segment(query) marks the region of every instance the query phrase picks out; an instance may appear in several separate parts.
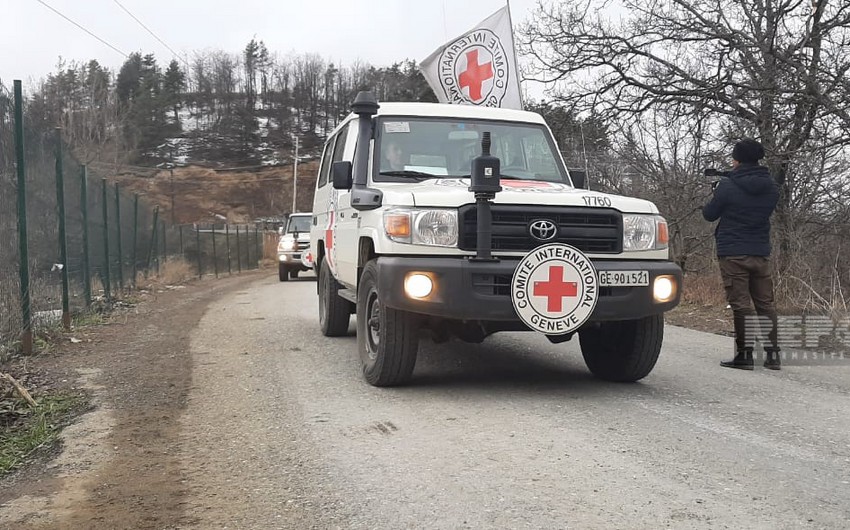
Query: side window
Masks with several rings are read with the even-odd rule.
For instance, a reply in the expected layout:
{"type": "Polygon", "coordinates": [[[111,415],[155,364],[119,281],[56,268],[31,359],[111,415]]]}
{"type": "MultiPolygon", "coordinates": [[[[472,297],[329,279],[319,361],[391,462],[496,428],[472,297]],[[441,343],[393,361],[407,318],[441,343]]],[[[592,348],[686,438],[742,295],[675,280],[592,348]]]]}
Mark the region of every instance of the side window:
{"type": "Polygon", "coordinates": [[[349,125],[347,125],[338,132],[334,147],[333,158],[333,162],[341,161],[343,158],[349,129],[349,125]]]}
{"type": "Polygon", "coordinates": [[[323,152],[319,175],[317,181],[317,188],[321,188],[327,184],[329,179],[331,154],[333,146],[333,138],[327,141],[323,152]]]}

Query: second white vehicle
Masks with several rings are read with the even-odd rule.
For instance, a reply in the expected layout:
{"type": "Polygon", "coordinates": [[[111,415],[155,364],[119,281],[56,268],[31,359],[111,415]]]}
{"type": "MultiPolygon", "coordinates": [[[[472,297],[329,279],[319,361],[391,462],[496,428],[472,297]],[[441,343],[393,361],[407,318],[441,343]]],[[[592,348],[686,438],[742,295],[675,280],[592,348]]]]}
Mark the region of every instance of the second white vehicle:
{"type": "Polygon", "coordinates": [[[309,252],[310,238],[310,231],[312,220],[312,213],[295,213],[290,215],[285,226],[281,231],[278,243],[279,281],[284,282],[292,278],[296,278],[300,272],[309,270],[313,267],[311,261],[304,260],[304,253],[309,252]]]}

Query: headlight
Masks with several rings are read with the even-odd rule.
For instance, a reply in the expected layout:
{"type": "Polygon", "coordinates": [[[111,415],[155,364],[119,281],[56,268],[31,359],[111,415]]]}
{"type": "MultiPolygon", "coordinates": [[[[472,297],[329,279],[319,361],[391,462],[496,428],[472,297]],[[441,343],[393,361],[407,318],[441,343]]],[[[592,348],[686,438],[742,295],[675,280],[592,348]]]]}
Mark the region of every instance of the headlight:
{"type": "Polygon", "coordinates": [[[293,251],[297,249],[297,243],[295,239],[291,237],[285,237],[280,239],[278,246],[278,252],[284,252],[293,251]]]}
{"type": "Polygon", "coordinates": [[[458,235],[457,211],[446,209],[392,209],[384,213],[384,229],[388,237],[394,241],[405,243],[434,246],[452,247],[457,245],[458,235]]]}
{"type": "Polygon", "coordinates": [[[629,214],[623,216],[623,250],[627,252],[630,251],[640,251],[666,249],[668,246],[668,236],[667,223],[662,217],[655,215],[645,215],[629,214]]]}

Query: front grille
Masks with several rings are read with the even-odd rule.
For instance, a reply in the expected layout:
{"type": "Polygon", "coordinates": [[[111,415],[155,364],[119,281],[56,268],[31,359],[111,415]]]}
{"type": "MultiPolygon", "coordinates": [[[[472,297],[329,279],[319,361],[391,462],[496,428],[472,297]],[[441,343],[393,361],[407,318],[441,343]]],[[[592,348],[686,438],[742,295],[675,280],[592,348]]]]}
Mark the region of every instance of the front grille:
{"type": "MultiPolygon", "coordinates": [[[[617,210],[600,208],[499,205],[492,205],[492,250],[497,251],[529,251],[541,245],[551,243],[562,243],[571,245],[584,252],[602,254],[607,253],[616,254],[622,252],[622,216],[617,210]],[[529,231],[530,224],[539,220],[547,220],[557,224],[557,234],[551,240],[541,241],[533,238],[529,231]]],[[[459,208],[459,249],[471,251],[476,250],[477,226],[477,209],[475,205],[467,205],[459,208]]]]}
{"type": "MultiPolygon", "coordinates": [[[[511,284],[512,276],[504,274],[472,274],[472,281],[473,291],[478,294],[497,296],[510,296],[511,292],[511,284]]],[[[599,297],[623,296],[630,292],[631,287],[616,287],[604,286],[599,288],[599,297]]]]}
{"type": "Polygon", "coordinates": [[[476,293],[485,295],[510,296],[511,290],[511,276],[505,275],[479,274],[474,274],[472,277],[473,289],[476,293]]]}
{"type": "Polygon", "coordinates": [[[301,251],[306,250],[309,246],[309,242],[298,242],[297,247],[298,250],[301,251]]]}

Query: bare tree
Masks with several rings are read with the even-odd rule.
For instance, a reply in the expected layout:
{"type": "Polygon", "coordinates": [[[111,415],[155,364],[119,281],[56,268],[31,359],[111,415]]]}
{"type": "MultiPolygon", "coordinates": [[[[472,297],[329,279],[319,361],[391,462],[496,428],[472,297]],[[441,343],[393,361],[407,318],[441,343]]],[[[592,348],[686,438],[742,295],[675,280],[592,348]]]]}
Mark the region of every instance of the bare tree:
{"type": "MultiPolygon", "coordinates": [[[[530,22],[523,27],[522,52],[535,59],[528,76],[554,84],[554,99],[580,113],[592,112],[616,124],[620,131],[644,130],[661,113],[673,114],[691,130],[681,139],[690,151],[701,145],[703,161],[727,162],[729,141],[746,135],[758,137],[767,150],[766,162],[781,188],[780,202],[775,221],[781,267],[789,268],[797,254],[796,241],[802,227],[813,228],[812,212],[818,211],[819,223],[845,211],[834,203],[828,210],[813,208],[812,199],[824,196],[825,190],[846,190],[833,178],[847,158],[850,140],[850,4],[840,0],[758,0],[624,0],[620,6],[587,1],[541,4],[530,22]]],[[[651,152],[652,143],[663,146],[666,130],[662,130],[641,151],[651,152]]],[[[655,153],[655,165],[672,159],[662,153],[655,153]]],[[[689,179],[665,183],[677,189],[689,179]]],[[[641,157],[627,149],[624,154],[641,157]]],[[[698,172],[698,164],[688,170],[698,172]]]]}
{"type": "Polygon", "coordinates": [[[534,79],[559,82],[558,99],[581,110],[593,110],[608,116],[630,115],[636,119],[647,109],[677,106],[698,115],[707,111],[739,125],[735,133],[757,135],[767,149],[769,166],[784,189],[782,206],[785,210],[805,176],[793,170],[792,163],[809,145],[818,130],[826,136],[825,145],[845,145],[850,143],[850,56],[846,51],[850,37],[850,4],[837,0],[763,0],[755,3],[738,0],[624,0],[623,7],[629,14],[618,23],[608,16],[611,8],[591,11],[591,2],[554,4],[540,7],[531,22],[525,25],[523,51],[537,61],[530,74],[534,79]]]}

